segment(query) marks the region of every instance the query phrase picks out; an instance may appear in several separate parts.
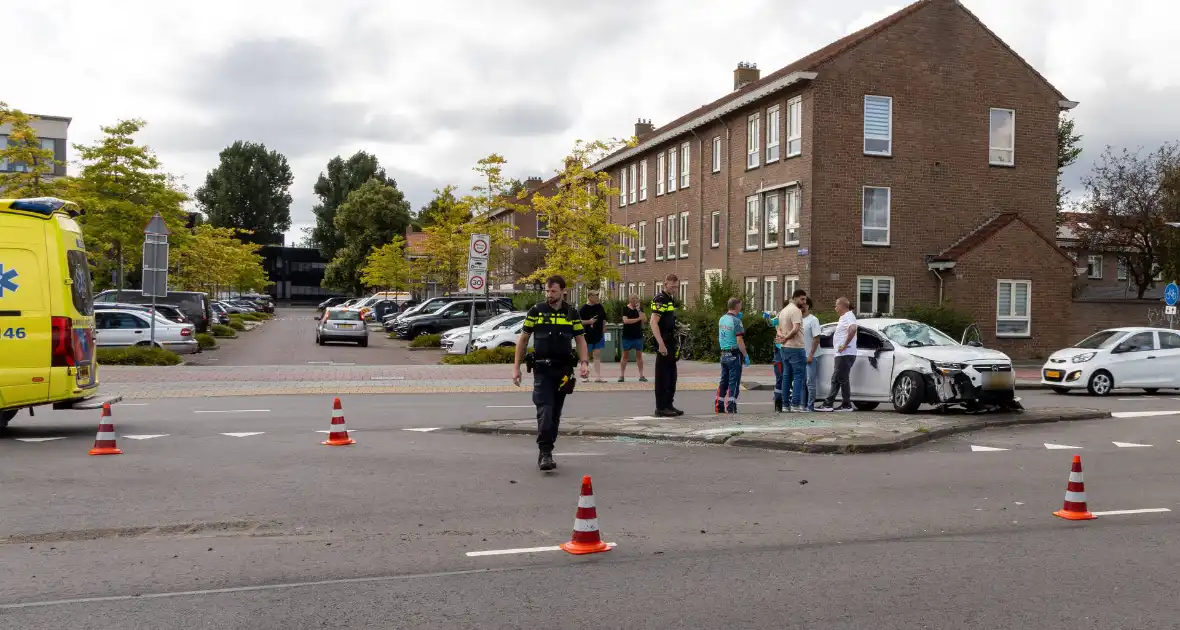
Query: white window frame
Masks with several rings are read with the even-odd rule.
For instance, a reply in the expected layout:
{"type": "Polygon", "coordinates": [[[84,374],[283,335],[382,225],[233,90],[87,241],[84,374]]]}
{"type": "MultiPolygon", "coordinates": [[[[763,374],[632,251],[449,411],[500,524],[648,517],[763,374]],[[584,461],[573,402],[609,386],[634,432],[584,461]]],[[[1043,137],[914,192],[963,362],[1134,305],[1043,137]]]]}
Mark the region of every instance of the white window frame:
{"type": "Polygon", "coordinates": [[[784,219],[783,246],[796,246],[800,244],[801,191],[798,186],[787,187],[784,193],[783,207],[782,211],[784,219]]]}
{"type": "MultiPolygon", "coordinates": [[[[799,276],[791,275],[787,275],[783,277],[783,290],[784,302],[799,288],[800,280],[799,276]]],[[[778,311],[781,307],[767,310],[778,311]]]]}
{"type": "Polygon", "coordinates": [[[547,224],[543,222],[542,218],[539,214],[535,216],[536,222],[536,234],[538,238],[550,238],[550,231],[547,224]],[[544,223],[544,228],[541,227],[544,223]]]}
{"type": "Polygon", "coordinates": [[[655,260],[659,261],[664,259],[664,247],[665,243],[664,232],[664,217],[657,217],[655,224],[655,233],[656,237],[655,248],[655,260]]]}
{"type": "Polygon", "coordinates": [[[855,292],[856,308],[858,316],[868,316],[879,312],[883,315],[891,315],[896,307],[896,282],[894,277],[890,276],[858,276],[856,281],[855,292]],[[861,303],[860,299],[861,289],[861,283],[869,280],[872,284],[870,305],[872,310],[865,312],[861,312],[861,303]],[[880,311],[878,299],[880,292],[880,284],[883,282],[888,282],[890,289],[889,293],[890,309],[887,311],[880,311]]]}
{"type": "Polygon", "coordinates": [[[1010,167],[1015,165],[1014,154],[1015,156],[1016,116],[1016,112],[1014,109],[1002,108],[990,108],[988,114],[988,127],[989,165],[1010,167]],[[1005,112],[1010,114],[1012,133],[1010,146],[1006,147],[996,146],[993,143],[993,135],[995,131],[992,124],[992,115],[996,112],[1005,112]],[[1006,161],[1002,159],[997,159],[996,154],[998,151],[1002,154],[1006,153],[1008,158],[1006,161]]]}
{"type": "Polygon", "coordinates": [[[638,165],[635,164],[630,165],[629,182],[629,203],[633,204],[637,203],[638,197],[637,183],[638,177],[638,165]]]}
{"type": "Polygon", "coordinates": [[[639,161],[639,201],[647,201],[648,179],[648,174],[647,159],[639,161]]]}
{"type": "Polygon", "coordinates": [[[761,216],[760,199],[758,195],[747,196],[745,213],[746,217],[746,234],[745,251],[753,251],[759,249],[760,237],[761,216]]]}
{"type": "Polygon", "coordinates": [[[689,245],[689,212],[685,211],[680,213],[679,218],[679,258],[687,258],[689,245]]]}
{"type": "Polygon", "coordinates": [[[997,338],[1026,338],[1031,337],[1031,288],[1032,284],[1031,280],[998,279],[997,284],[996,307],[996,334],[997,338]],[[1026,288],[1025,316],[1016,315],[1017,310],[1016,295],[1015,287],[1023,284],[1026,288]],[[1000,322],[1025,322],[1025,328],[1024,332],[1000,332],[1000,322]],[[1001,313],[1000,308],[1000,294],[1003,289],[1004,285],[1008,285],[1011,297],[1010,302],[1010,308],[1008,313],[1001,313]]]}
{"type": "Polygon", "coordinates": [[[720,246],[721,228],[720,211],[715,211],[711,213],[711,248],[716,248],[720,246]]]}
{"type": "Polygon", "coordinates": [[[759,167],[759,162],[761,141],[760,138],[760,117],[759,113],[754,113],[748,117],[747,124],[747,161],[746,166],[747,170],[759,167]]]}
{"type": "Polygon", "coordinates": [[[619,265],[623,265],[627,264],[627,252],[630,250],[627,242],[627,233],[619,233],[619,239],[618,262],[619,265]]]}
{"type": "Polygon", "coordinates": [[[619,171],[619,206],[624,208],[627,204],[627,167],[625,166],[619,171]]]}
{"type": "Polygon", "coordinates": [[[691,173],[690,175],[691,152],[690,142],[686,142],[681,145],[680,154],[680,188],[685,189],[690,187],[691,173]]]}
{"type": "Polygon", "coordinates": [[[782,200],[777,190],[763,194],[761,201],[760,200],[763,237],[762,243],[763,249],[770,249],[779,247],[780,243],[780,229],[782,218],[782,200]],[[775,199],[775,211],[774,224],[771,226],[771,219],[769,209],[769,199],[775,199]],[[770,241],[772,234],[774,238],[774,242],[770,241]]]}
{"type": "Polygon", "coordinates": [[[745,277],[743,286],[744,288],[743,300],[748,299],[750,303],[758,303],[760,297],[759,294],[759,277],[745,277]]]}
{"type": "Polygon", "coordinates": [[[1116,260],[1116,276],[1118,281],[1127,281],[1129,276],[1128,271],[1128,266],[1126,260],[1119,256],[1116,260]]]}
{"type": "Polygon", "coordinates": [[[778,292],[778,280],[777,276],[766,276],[763,280],[762,311],[778,311],[775,307],[774,300],[778,292]]]}
{"type": "Polygon", "coordinates": [[[634,264],[637,260],[638,238],[636,238],[637,226],[635,223],[630,223],[628,229],[632,232],[628,234],[628,262],[634,264]]]}
{"type": "Polygon", "coordinates": [[[720,136],[716,136],[713,138],[712,151],[712,173],[719,173],[721,170],[722,140],[720,136]]]}
{"type": "Polygon", "coordinates": [[[678,150],[676,147],[669,149],[668,154],[667,192],[671,193],[677,191],[677,186],[676,186],[678,177],[677,172],[677,160],[678,150]]]}
{"type": "Polygon", "coordinates": [[[1087,275],[1088,279],[1103,279],[1103,274],[1104,260],[1102,255],[1088,255],[1088,268],[1087,275]]]}
{"type": "Polygon", "coordinates": [[[862,146],[863,151],[865,155],[882,156],[892,156],[893,106],[893,97],[880,95],[873,95],[869,94],[864,96],[864,110],[862,118],[864,125],[863,141],[867,143],[868,140],[883,140],[888,142],[888,148],[884,151],[870,151],[866,145],[862,146]],[[875,98],[888,103],[889,109],[889,114],[888,133],[883,135],[881,134],[870,134],[868,128],[868,121],[867,117],[869,102],[875,98]]]}
{"type": "Polygon", "coordinates": [[[780,118],[781,108],[778,104],[767,110],[767,123],[765,157],[765,163],[768,164],[778,161],[780,157],[780,118]]]}
{"type": "Polygon", "coordinates": [[[666,166],[665,161],[665,156],[662,152],[657,155],[657,167],[656,190],[656,195],[660,196],[665,194],[665,170],[666,166]]]}
{"type": "Polygon", "coordinates": [[[883,186],[862,186],[862,245],[869,246],[889,246],[891,242],[891,206],[892,200],[891,187],[883,186]],[[887,201],[886,226],[883,228],[875,226],[869,228],[865,224],[865,220],[867,215],[865,211],[865,201],[867,198],[867,191],[871,189],[887,191],[887,201]],[[877,231],[884,229],[885,233],[885,238],[884,242],[874,241],[870,241],[865,238],[865,229],[877,231]]]}
{"type": "Polygon", "coordinates": [[[679,284],[678,292],[681,304],[687,306],[688,300],[688,289],[689,281],[683,279],[679,284]]]}
{"type": "Polygon", "coordinates": [[[638,282],[636,291],[634,294],[638,295],[641,297],[643,297],[646,291],[646,282],[638,282]]]}
{"type": "Polygon", "coordinates": [[[638,238],[638,262],[646,262],[646,231],[647,221],[640,221],[637,226],[638,238]]]}
{"type": "Polygon", "coordinates": [[[672,260],[677,257],[678,244],[677,239],[677,214],[671,214],[666,217],[667,236],[666,239],[666,254],[665,259],[672,260]]]}
{"type": "Polygon", "coordinates": [[[787,105],[787,138],[786,157],[792,157],[801,155],[802,120],[802,115],[801,96],[797,96],[788,100],[787,105]]]}

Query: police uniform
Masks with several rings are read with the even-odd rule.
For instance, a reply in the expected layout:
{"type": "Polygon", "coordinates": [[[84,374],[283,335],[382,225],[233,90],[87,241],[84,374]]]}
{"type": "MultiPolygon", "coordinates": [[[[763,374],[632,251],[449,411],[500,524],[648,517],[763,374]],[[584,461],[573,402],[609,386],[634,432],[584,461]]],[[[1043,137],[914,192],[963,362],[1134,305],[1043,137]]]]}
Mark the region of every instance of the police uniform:
{"type": "Polygon", "coordinates": [[[537,442],[541,455],[551,454],[557,437],[562,409],[570,385],[575,382],[573,368],[578,364],[573,348],[575,338],[584,334],[584,328],[577,312],[571,305],[563,303],[560,308],[553,308],[546,302],[541,302],[532,307],[527,313],[522,329],[533,337],[533,358],[534,386],[532,398],[537,411],[538,433],[537,442]]]}
{"type": "Polygon", "coordinates": [[[676,321],[674,300],[667,292],[661,291],[651,302],[652,315],[659,315],[658,326],[667,352],[666,356],[657,353],[655,369],[656,412],[673,412],[678,416],[680,412],[673,406],[677,377],[677,362],[679,351],[674,333],[676,321]]]}

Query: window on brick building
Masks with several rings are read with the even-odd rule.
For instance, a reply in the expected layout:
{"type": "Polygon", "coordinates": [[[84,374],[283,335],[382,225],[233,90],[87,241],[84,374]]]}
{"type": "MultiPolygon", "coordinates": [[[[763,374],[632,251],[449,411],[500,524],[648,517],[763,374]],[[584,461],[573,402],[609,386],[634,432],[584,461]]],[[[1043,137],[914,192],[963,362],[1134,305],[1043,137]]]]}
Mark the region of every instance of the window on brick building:
{"type": "Polygon", "coordinates": [[[629,203],[633,204],[637,202],[638,198],[638,165],[633,164],[630,166],[629,181],[629,203]]]}
{"type": "Polygon", "coordinates": [[[677,155],[678,151],[675,147],[668,151],[668,171],[667,175],[668,179],[667,184],[667,192],[674,192],[677,188],[678,171],[677,168],[677,155]]]}
{"type": "Polygon", "coordinates": [[[667,216],[667,223],[666,258],[669,260],[676,258],[678,247],[676,225],[677,227],[677,215],[673,214],[667,216]]]}
{"type": "Polygon", "coordinates": [[[801,151],[802,109],[800,96],[796,96],[788,101],[787,106],[787,148],[786,155],[789,157],[800,155],[801,151]]]}
{"type": "Polygon", "coordinates": [[[622,207],[627,205],[627,168],[623,167],[619,173],[619,205],[622,207]]]}
{"type": "Polygon", "coordinates": [[[870,155],[890,156],[892,151],[892,97],[867,95],[864,98],[864,153],[870,155]]]}
{"type": "Polygon", "coordinates": [[[665,157],[663,153],[659,153],[657,157],[656,196],[663,195],[665,192],[665,157]]]}
{"type": "Polygon", "coordinates": [[[655,230],[656,243],[655,244],[655,260],[664,260],[664,246],[665,242],[664,237],[664,219],[661,217],[656,219],[655,230]]]}
{"type": "Polygon", "coordinates": [[[759,113],[748,116],[747,129],[747,169],[759,166],[760,134],[759,113]]]}
{"type": "Polygon", "coordinates": [[[1116,273],[1118,281],[1126,281],[1128,278],[1128,273],[1127,264],[1126,260],[1119,258],[1116,264],[1116,273]]]}
{"type": "Polygon", "coordinates": [[[686,280],[682,280],[679,284],[679,299],[682,305],[686,305],[688,300],[689,293],[688,289],[690,281],[686,280]]]}
{"type": "Polygon", "coordinates": [[[785,245],[798,245],[800,241],[800,190],[796,187],[790,187],[785,192],[785,206],[784,210],[785,218],[785,245]]]}
{"type": "Polygon", "coordinates": [[[714,248],[719,247],[721,235],[720,218],[720,211],[714,211],[711,215],[711,247],[714,248]]]}
{"type": "Polygon", "coordinates": [[[765,162],[769,163],[777,161],[780,156],[780,129],[779,125],[780,115],[780,107],[777,105],[767,110],[766,143],[766,155],[765,162]]]}
{"type": "Polygon", "coordinates": [[[1031,335],[1030,301],[1031,297],[1031,281],[1025,280],[1012,280],[1000,279],[997,284],[997,320],[996,333],[997,337],[1027,337],[1031,335]]]}
{"type": "Polygon", "coordinates": [[[762,310],[769,311],[775,311],[775,301],[777,294],[777,276],[769,276],[764,279],[763,283],[762,310]]]}
{"type": "MultiPolygon", "coordinates": [[[[783,290],[784,300],[795,292],[799,287],[799,283],[800,281],[798,276],[784,276],[783,281],[783,290]]],[[[780,310],[781,304],[765,310],[775,311],[780,310]]]]}
{"type": "Polygon", "coordinates": [[[638,262],[646,262],[646,228],[647,224],[646,221],[640,221],[637,226],[638,238],[638,262]]]}
{"type": "Polygon", "coordinates": [[[754,250],[758,249],[759,243],[760,216],[759,209],[759,198],[755,195],[747,198],[746,205],[746,242],[745,246],[746,250],[754,250]]]}
{"type": "Polygon", "coordinates": [[[648,176],[647,160],[642,160],[639,165],[639,200],[644,202],[647,198],[648,176]]]}
{"type": "Polygon", "coordinates": [[[714,136],[712,144],[712,172],[716,173],[720,172],[721,168],[722,144],[721,136],[714,136]]]}
{"type": "Polygon", "coordinates": [[[989,133],[989,163],[993,165],[1014,166],[1015,116],[1015,111],[1011,109],[993,108],[990,110],[989,133]]]}
{"type": "Polygon", "coordinates": [[[628,226],[631,233],[629,233],[627,238],[628,244],[628,261],[631,263],[635,263],[637,259],[638,240],[636,235],[637,229],[637,225],[633,223],[628,226]]]}
{"type": "Polygon", "coordinates": [[[627,263],[627,253],[628,249],[627,236],[625,233],[620,233],[619,238],[618,263],[621,265],[627,263]]]}
{"type": "Polygon", "coordinates": [[[680,242],[679,258],[685,258],[688,256],[689,242],[689,212],[681,212],[679,216],[679,233],[680,242]]]}
{"type": "Polygon", "coordinates": [[[681,147],[680,168],[680,188],[688,188],[690,185],[690,156],[691,150],[690,143],[685,142],[681,147]]]}
{"type": "Polygon", "coordinates": [[[765,195],[763,204],[764,206],[763,214],[764,220],[764,234],[763,247],[768,248],[778,247],[779,242],[779,222],[780,198],[777,191],[773,191],[765,195]]]}
{"type": "Polygon", "coordinates": [[[744,280],[744,301],[750,304],[754,304],[758,303],[758,289],[759,279],[756,277],[746,277],[744,280]]]}
{"type": "Polygon", "coordinates": [[[1088,255],[1087,277],[1091,279],[1102,279],[1103,275],[1103,257],[1100,255],[1088,255]]]}
{"type": "Polygon", "coordinates": [[[887,315],[892,313],[894,300],[894,279],[890,277],[860,276],[858,280],[858,287],[857,310],[858,314],[866,315],[877,314],[887,315]]]}
{"type": "Polygon", "coordinates": [[[864,186],[862,192],[862,245],[890,245],[890,236],[891,192],[890,187],[880,187],[864,186]]]}

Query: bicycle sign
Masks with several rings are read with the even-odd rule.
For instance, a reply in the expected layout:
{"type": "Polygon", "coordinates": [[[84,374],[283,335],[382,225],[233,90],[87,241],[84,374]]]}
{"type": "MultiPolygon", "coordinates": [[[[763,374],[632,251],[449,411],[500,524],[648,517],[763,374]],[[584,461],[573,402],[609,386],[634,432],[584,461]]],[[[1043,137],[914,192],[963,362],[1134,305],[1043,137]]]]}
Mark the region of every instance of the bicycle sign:
{"type": "Polygon", "coordinates": [[[1180,287],[1174,281],[1166,286],[1164,293],[1164,301],[1167,306],[1174,307],[1180,302],[1180,287]]]}

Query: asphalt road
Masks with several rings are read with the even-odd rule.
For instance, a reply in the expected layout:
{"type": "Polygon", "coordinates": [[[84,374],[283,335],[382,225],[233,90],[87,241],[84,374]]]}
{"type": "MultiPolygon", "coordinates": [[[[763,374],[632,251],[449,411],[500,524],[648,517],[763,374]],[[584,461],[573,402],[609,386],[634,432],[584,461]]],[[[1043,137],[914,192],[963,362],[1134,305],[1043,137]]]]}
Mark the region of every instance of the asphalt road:
{"type": "MultiPolygon", "coordinates": [[[[552,627],[759,628],[1176,627],[1173,604],[1180,491],[1180,412],[1180,400],[1167,396],[1066,400],[1114,409],[1121,417],[1108,420],[1013,428],[963,435],[889,455],[813,456],[721,447],[561,438],[556,474],[539,474],[529,438],[468,435],[453,430],[464,421],[488,417],[528,417],[527,394],[469,396],[353,396],[345,399],[345,415],[358,445],[322,447],[331,402],[315,397],[157,400],[114,408],[122,456],[87,457],[96,422],[92,412],[46,412],[16,421],[0,446],[5,475],[0,494],[0,618],[3,628],[288,628],[301,627],[480,628],[552,627]],[[609,553],[579,558],[557,551],[469,557],[468,552],[551,546],[568,539],[581,475],[592,475],[605,539],[619,545],[609,553]],[[1174,511],[1106,516],[1084,524],[1056,520],[1074,452],[1083,456],[1091,510],[1163,509],[1174,511]]],[[[574,395],[570,412],[626,413],[648,393],[574,395]]],[[[1025,397],[1027,405],[1062,405],[1060,396],[1035,392],[1025,397]]],[[[707,395],[685,400],[708,409],[707,395]]]]}

